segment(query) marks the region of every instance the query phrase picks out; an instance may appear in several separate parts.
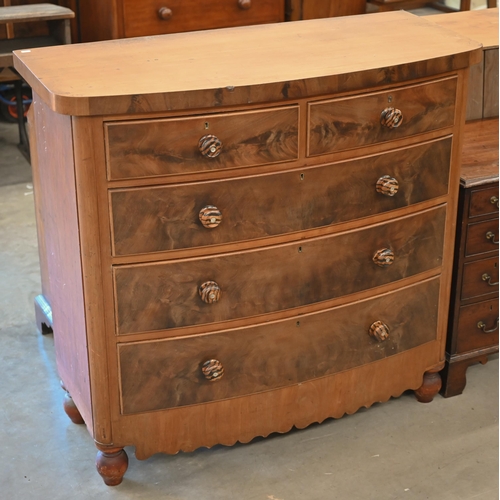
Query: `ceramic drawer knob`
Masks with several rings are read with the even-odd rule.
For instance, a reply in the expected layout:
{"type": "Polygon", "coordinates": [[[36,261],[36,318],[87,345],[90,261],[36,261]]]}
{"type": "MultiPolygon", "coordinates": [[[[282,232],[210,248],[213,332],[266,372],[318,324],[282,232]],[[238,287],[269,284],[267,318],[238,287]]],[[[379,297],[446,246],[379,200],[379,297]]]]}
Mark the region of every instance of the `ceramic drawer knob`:
{"type": "Polygon", "coordinates": [[[398,127],[402,124],[403,120],[403,115],[400,109],[389,107],[383,110],[380,117],[380,124],[390,129],[393,129],[398,127]]]}
{"type": "Polygon", "coordinates": [[[222,143],[216,136],[212,135],[204,135],[199,141],[198,147],[202,155],[207,158],[216,158],[221,153],[222,147],[222,143]]]}
{"type": "Polygon", "coordinates": [[[399,185],[398,181],[394,178],[388,175],[385,175],[378,179],[376,186],[376,191],[382,195],[391,197],[396,195],[399,189],[399,185]]]}
{"type": "Polygon", "coordinates": [[[496,235],[492,231],[488,231],[485,236],[487,240],[491,241],[492,243],[497,245],[499,244],[499,240],[497,238],[495,241],[495,237],[496,235]]]}
{"type": "Polygon", "coordinates": [[[221,294],[221,290],[218,284],[214,281],[208,281],[200,285],[198,292],[203,302],[210,304],[214,303],[220,300],[221,294]]]}
{"type": "Polygon", "coordinates": [[[500,283],[497,281],[498,282],[493,282],[491,281],[491,277],[488,273],[484,273],[482,276],[482,280],[487,282],[489,286],[496,286],[500,283]]]}
{"type": "Polygon", "coordinates": [[[205,362],[204,362],[201,369],[204,376],[208,381],[214,382],[220,380],[224,374],[224,369],[222,364],[219,360],[211,359],[205,362]]]}
{"type": "Polygon", "coordinates": [[[498,328],[499,324],[499,318],[497,318],[496,321],[495,325],[490,329],[485,328],[488,326],[482,321],[479,321],[477,324],[477,328],[481,329],[484,333],[491,333],[495,332],[498,328]]]}
{"type": "Polygon", "coordinates": [[[169,20],[172,18],[173,14],[172,10],[170,8],[166,7],[160,7],[158,11],[158,16],[163,20],[169,20]]]}
{"type": "Polygon", "coordinates": [[[499,205],[499,198],[495,196],[492,196],[490,199],[491,204],[497,205],[496,206],[498,209],[499,205]]]}
{"type": "Polygon", "coordinates": [[[386,248],[378,250],[374,255],[373,258],[373,262],[377,265],[381,267],[387,267],[391,265],[393,263],[394,259],[394,254],[392,250],[386,248]]]}
{"type": "Polygon", "coordinates": [[[216,206],[208,205],[200,210],[199,214],[199,218],[202,224],[205,228],[212,229],[217,227],[221,223],[222,217],[222,213],[216,206]]]}
{"type": "Polygon", "coordinates": [[[370,327],[369,332],[370,336],[374,337],[378,342],[382,342],[388,339],[390,334],[389,328],[386,324],[381,321],[375,321],[370,327]]]}
{"type": "Polygon", "coordinates": [[[238,0],[238,4],[239,8],[245,10],[250,9],[252,4],[251,0],[238,0]]]}

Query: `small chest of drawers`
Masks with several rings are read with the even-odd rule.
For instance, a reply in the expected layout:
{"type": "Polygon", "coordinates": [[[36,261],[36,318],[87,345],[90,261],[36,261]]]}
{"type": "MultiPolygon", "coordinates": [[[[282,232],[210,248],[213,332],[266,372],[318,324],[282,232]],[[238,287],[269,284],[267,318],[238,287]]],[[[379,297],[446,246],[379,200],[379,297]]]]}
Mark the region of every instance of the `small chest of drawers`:
{"type": "Polygon", "coordinates": [[[450,310],[450,318],[442,392],[445,397],[455,396],[462,393],[466,385],[466,370],[471,364],[479,362],[486,363],[489,354],[498,352],[498,280],[499,276],[498,261],[498,206],[499,200],[498,177],[498,118],[466,123],[462,163],[456,246],[450,310]]]}
{"type": "Polygon", "coordinates": [[[97,469],[108,485],[119,484],[128,465],[124,446],[134,445],[136,458],[222,444],[229,445],[350,413],[413,389],[421,402],[430,402],[441,386],[439,372],[443,367],[459,171],[457,162],[465,112],[465,90],[469,65],[479,54],[479,46],[404,12],[338,20],[331,19],[102,43],[95,46],[16,54],[17,67],[36,92],[32,115],[35,184],[43,286],[39,322],[53,324],[58,370],[67,393],[65,408],[74,421],[85,422],[98,448],[97,469]],[[370,54],[366,47],[395,47],[370,54]]]}

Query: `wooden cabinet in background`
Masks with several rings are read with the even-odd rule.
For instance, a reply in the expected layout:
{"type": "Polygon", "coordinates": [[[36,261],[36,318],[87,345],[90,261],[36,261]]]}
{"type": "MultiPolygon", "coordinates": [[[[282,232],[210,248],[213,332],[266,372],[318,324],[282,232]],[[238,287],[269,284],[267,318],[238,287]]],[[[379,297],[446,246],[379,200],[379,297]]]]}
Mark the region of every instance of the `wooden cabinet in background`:
{"type": "Polygon", "coordinates": [[[98,448],[97,469],[109,486],[119,484],[129,462],[123,447],[134,445],[136,458],[250,440],[344,415],[414,390],[419,401],[430,402],[440,389],[446,337],[468,66],[480,57],[480,45],[404,12],[238,28],[207,31],[70,46],[16,54],[16,67],[35,91],[32,112],[34,184],[41,259],[43,296],[37,300],[40,326],[52,323],[58,372],[68,393],[64,407],[75,422],[85,423],[98,448]]]}

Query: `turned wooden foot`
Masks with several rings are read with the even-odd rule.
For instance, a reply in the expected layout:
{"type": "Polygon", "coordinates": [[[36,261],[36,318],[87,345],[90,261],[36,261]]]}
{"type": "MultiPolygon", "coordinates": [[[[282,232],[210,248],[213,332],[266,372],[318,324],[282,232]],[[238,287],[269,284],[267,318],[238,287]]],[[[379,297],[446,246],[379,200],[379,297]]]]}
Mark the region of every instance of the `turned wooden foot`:
{"type": "Polygon", "coordinates": [[[128,467],[128,457],[125,451],[121,448],[111,448],[113,449],[99,450],[96,459],[96,469],[103,479],[106,485],[111,486],[115,486],[120,484],[128,467]]]}
{"type": "Polygon", "coordinates": [[[441,378],[439,372],[442,368],[443,364],[438,367],[428,371],[424,374],[422,386],[418,389],[414,391],[416,397],[418,401],[424,403],[428,403],[432,401],[441,388],[442,383],[441,378]]]}
{"type": "Polygon", "coordinates": [[[61,387],[65,390],[65,394],[63,403],[63,407],[65,412],[73,423],[78,424],[84,424],[84,421],[78,409],[70,395],[65,388],[61,381],[61,387]]]}

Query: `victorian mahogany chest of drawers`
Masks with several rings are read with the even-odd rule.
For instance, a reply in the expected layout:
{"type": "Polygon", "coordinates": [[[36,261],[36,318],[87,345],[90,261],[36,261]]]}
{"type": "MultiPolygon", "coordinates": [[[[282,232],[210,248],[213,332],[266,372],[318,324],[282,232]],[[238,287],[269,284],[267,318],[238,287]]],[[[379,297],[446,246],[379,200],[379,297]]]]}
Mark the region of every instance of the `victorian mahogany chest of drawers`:
{"type": "Polygon", "coordinates": [[[133,445],[140,460],[159,452],[173,453],[221,443],[228,445],[349,413],[413,389],[420,401],[430,401],[440,388],[439,370],[443,367],[459,175],[459,162],[468,66],[480,56],[480,46],[405,12],[199,32],[16,53],[16,67],[34,89],[32,116],[34,175],[44,295],[38,301],[41,327],[53,325],[58,371],[67,393],[65,408],[74,421],[85,422],[98,448],[97,468],[107,484],[119,484],[128,464],[124,446],[133,445]]]}

